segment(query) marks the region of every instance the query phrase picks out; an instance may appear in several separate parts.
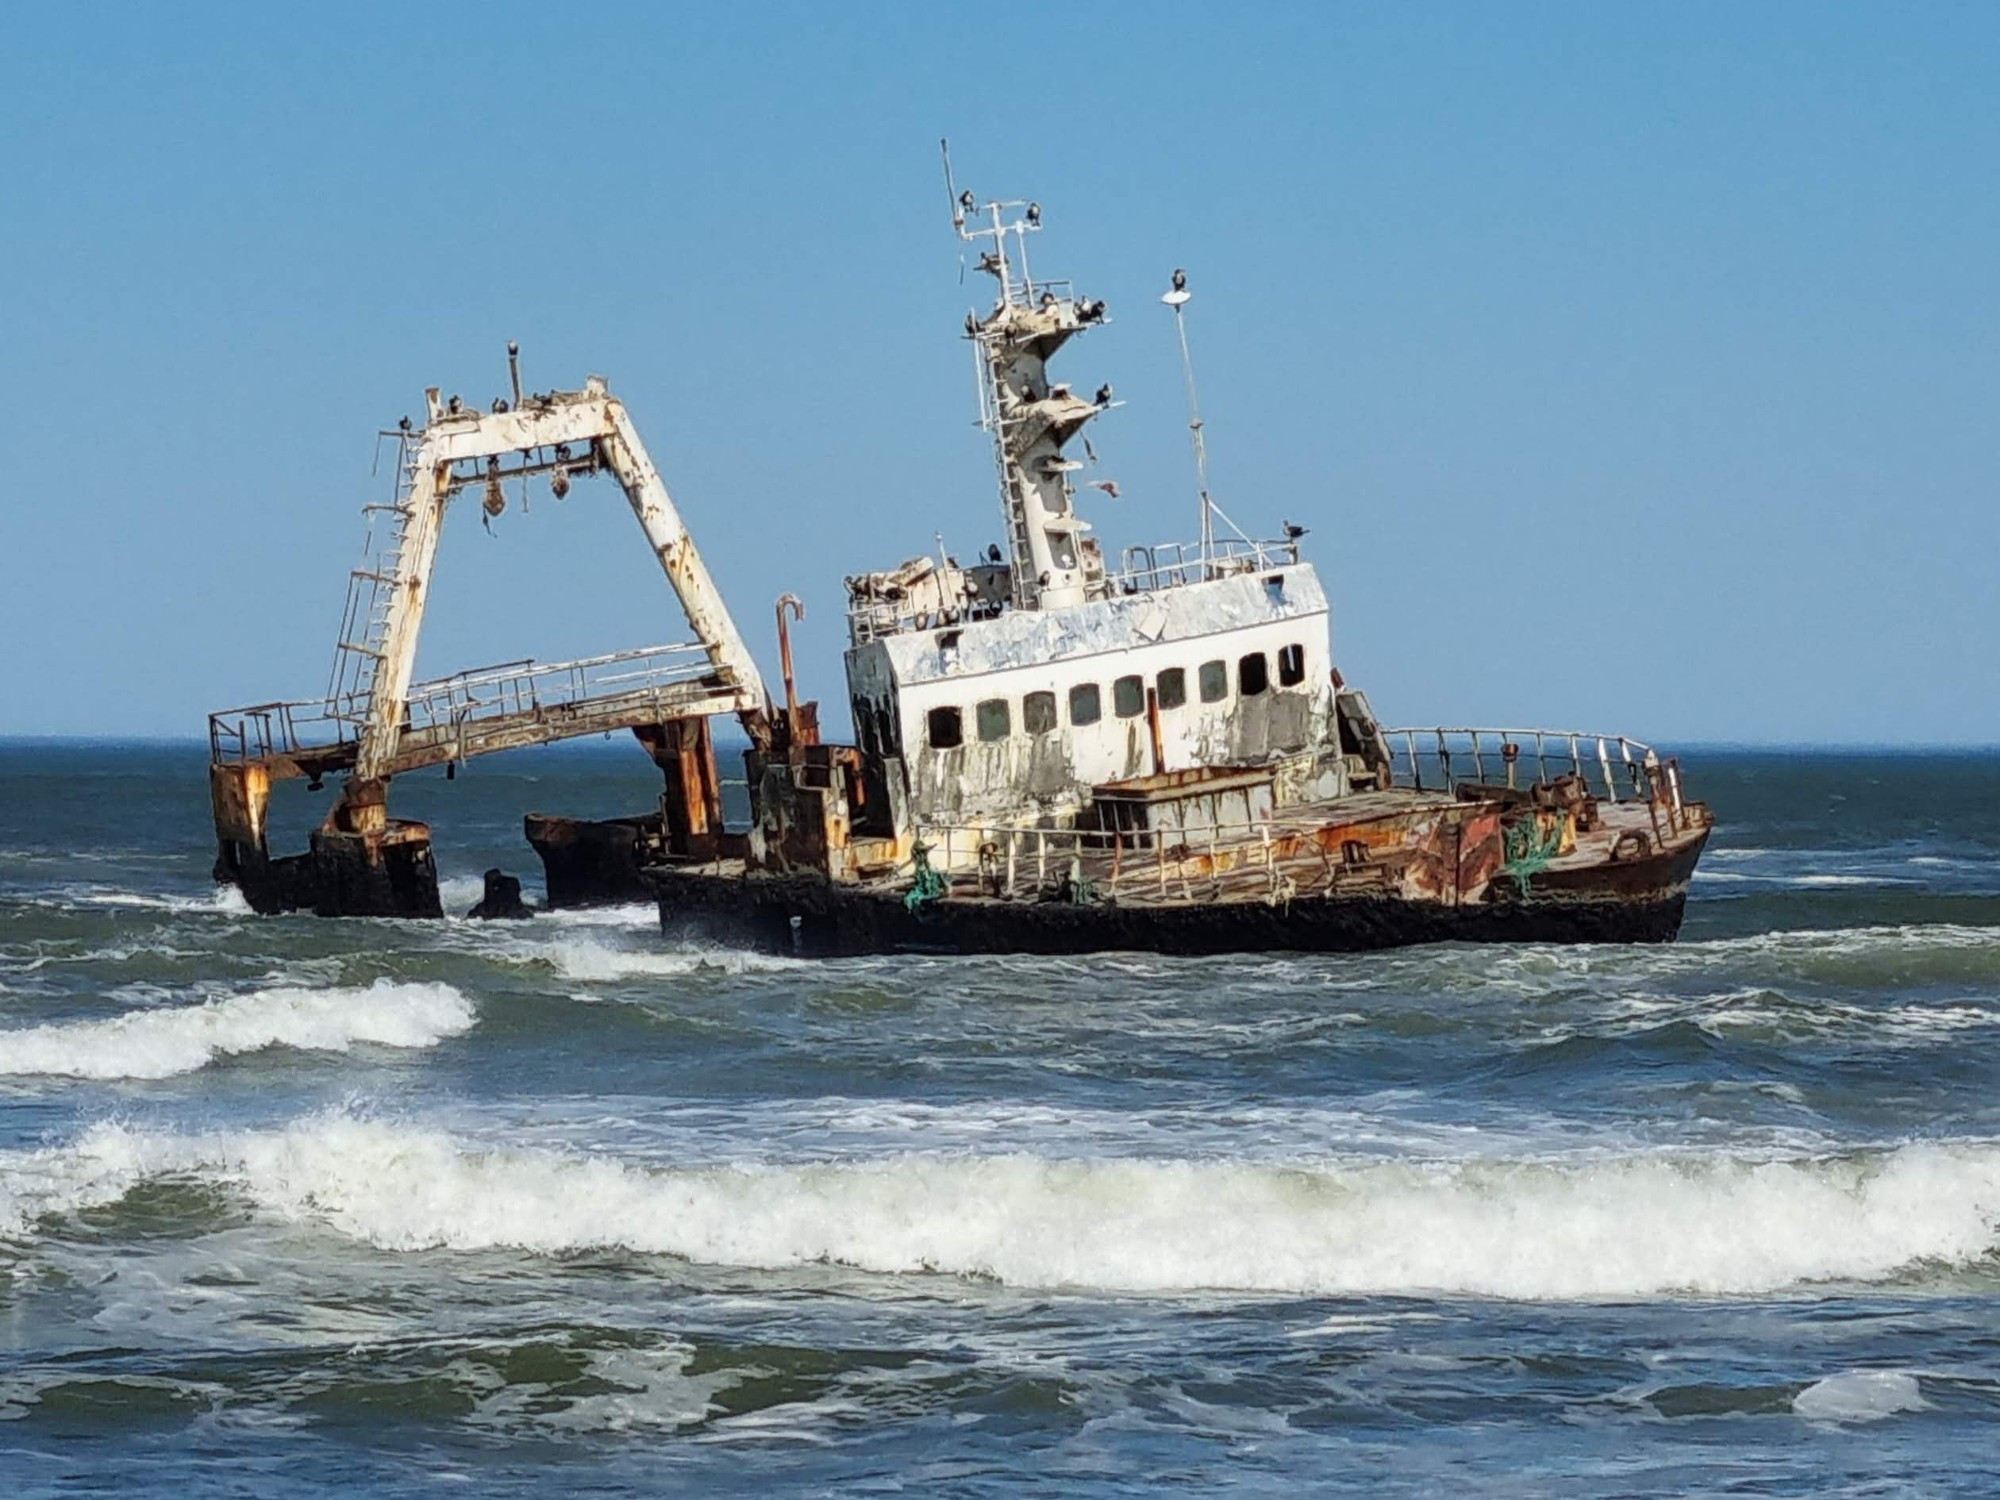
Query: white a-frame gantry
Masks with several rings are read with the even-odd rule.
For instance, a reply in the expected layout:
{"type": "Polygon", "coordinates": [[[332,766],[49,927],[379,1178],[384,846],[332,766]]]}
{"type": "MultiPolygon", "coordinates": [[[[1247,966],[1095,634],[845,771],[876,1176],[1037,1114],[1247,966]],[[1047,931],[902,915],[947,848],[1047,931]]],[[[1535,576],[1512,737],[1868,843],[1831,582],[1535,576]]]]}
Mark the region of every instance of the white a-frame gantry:
{"type": "Polygon", "coordinates": [[[759,747],[772,735],[771,696],[628,413],[598,376],[582,390],[524,397],[482,413],[427,391],[428,421],[398,431],[400,468],[394,503],[369,508],[387,522],[364,565],[354,571],[328,695],[320,702],[273,703],[211,715],[212,778],[220,833],[261,851],[270,780],[343,771],[351,773],[327,827],[354,834],[379,834],[386,826],[386,783],[397,773],[503,749],[733,712],[759,747]],[[544,475],[559,497],[576,477],[607,471],[622,489],[686,615],[695,640],[574,662],[517,664],[414,684],[412,677],[444,515],[453,496],[470,490],[494,513],[504,502],[503,486],[526,475],[544,475]]]}

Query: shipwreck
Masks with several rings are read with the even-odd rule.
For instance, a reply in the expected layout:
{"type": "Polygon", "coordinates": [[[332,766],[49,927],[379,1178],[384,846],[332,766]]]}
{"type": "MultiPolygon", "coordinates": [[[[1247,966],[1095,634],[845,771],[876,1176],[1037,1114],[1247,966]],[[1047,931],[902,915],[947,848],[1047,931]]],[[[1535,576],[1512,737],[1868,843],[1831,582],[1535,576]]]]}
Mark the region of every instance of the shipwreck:
{"type": "MultiPolygon", "coordinates": [[[[1084,429],[1117,404],[1108,385],[1084,396],[1049,370],[1068,341],[1108,322],[1106,303],[1029,272],[1028,241],[1043,228],[1039,203],[978,200],[955,193],[953,223],[995,285],[993,305],[966,317],[982,426],[991,437],[1004,536],[969,565],[944,552],[846,578],[849,743],[824,740],[816,703],[799,701],[787,630],[804,611],[789,594],[776,607],[784,692],[770,691],[623,404],[594,376],[580,390],[524,395],[510,345],[511,393],[483,409],[428,391],[424,424],[395,428],[397,488],[371,516],[370,556],[353,573],[326,694],[212,714],[209,723],[217,879],[239,886],[256,912],[415,917],[443,915],[429,827],[388,812],[397,775],[576,736],[630,732],[664,775],[658,806],[604,822],[527,812],[524,833],[543,861],[549,905],[656,900],[664,925],[813,956],[880,952],[1353,950],[1432,941],[1654,942],[1673,939],[1713,818],[1684,788],[1679,762],[1625,736],[1541,729],[1387,726],[1333,664],[1328,597],[1293,525],[1271,541],[1245,535],[1211,498],[1191,365],[1187,383],[1200,504],[1195,541],[1125,548],[1113,567],[1077,505],[1094,452],[1084,429]],[[576,661],[518,662],[414,683],[413,667],[444,516],[455,497],[476,495],[489,514],[532,477],[561,494],[598,475],[621,489],[686,616],[688,640],[576,661]],[[340,782],[303,851],[273,854],[268,821],[274,781],[340,782]],[[743,734],[748,822],[729,823],[712,721],[733,718],[743,734]]],[[[1186,360],[1186,277],[1166,293],[1186,360]]]]}

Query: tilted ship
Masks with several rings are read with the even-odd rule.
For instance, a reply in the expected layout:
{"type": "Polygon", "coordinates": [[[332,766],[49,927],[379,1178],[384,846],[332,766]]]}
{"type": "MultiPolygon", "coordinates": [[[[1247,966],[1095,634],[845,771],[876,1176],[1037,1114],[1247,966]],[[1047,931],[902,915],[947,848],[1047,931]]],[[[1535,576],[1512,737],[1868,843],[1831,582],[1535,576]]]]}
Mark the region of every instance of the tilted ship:
{"type": "MultiPolygon", "coordinates": [[[[901,951],[994,952],[1353,950],[1435,941],[1658,942],[1675,936],[1712,817],[1683,791],[1679,763],[1628,737],[1542,729],[1388,728],[1332,662],[1328,599],[1292,525],[1271,542],[1245,536],[1209,498],[1191,372],[1187,386],[1202,502],[1195,542],[1127,548],[1114,569],[1077,508],[1085,426],[1114,403],[1108,386],[1085,398],[1049,372],[1067,341],[1107,320],[1105,304],[1029,273],[1028,239],[1042,228],[1040,205],[961,196],[953,220],[997,288],[991,310],[967,316],[983,427],[991,436],[1006,538],[969,567],[946,554],[846,579],[851,744],[823,741],[816,704],[798,701],[787,634],[791,595],[777,603],[784,696],[770,693],[623,406],[595,376],[581,390],[524,397],[510,346],[513,394],[483,411],[429,391],[425,425],[397,428],[398,484],[351,591],[327,696],[211,715],[211,779],[220,879],[239,885],[258,912],[440,916],[429,828],[387,815],[393,776],[525,745],[629,729],[665,775],[658,809],[606,822],[527,814],[552,906],[655,899],[664,925],[813,956],[901,951]],[[694,640],[570,663],[520,662],[413,684],[412,667],[442,521],[453,497],[476,492],[489,518],[505,509],[508,486],[544,476],[556,494],[599,472],[621,486],[685,612],[694,640]],[[272,856],[266,818],[274,779],[345,777],[305,852],[272,856]],[[711,719],[730,714],[744,730],[748,827],[728,823],[711,719]]],[[[479,915],[518,911],[508,880],[492,871],[479,915]]],[[[1179,271],[1165,300],[1179,324],[1189,295],[1179,271]]]]}

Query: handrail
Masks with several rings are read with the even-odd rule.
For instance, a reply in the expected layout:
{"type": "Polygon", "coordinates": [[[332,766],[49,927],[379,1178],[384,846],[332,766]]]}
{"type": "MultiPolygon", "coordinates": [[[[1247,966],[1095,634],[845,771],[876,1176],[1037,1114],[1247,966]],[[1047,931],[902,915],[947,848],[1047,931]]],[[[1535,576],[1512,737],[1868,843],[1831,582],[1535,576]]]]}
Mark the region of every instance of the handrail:
{"type": "MultiPolygon", "coordinates": [[[[405,700],[404,732],[446,730],[509,715],[575,708],[594,700],[625,697],[705,678],[713,669],[701,644],[677,643],[538,665],[532,659],[473,669],[413,685],[405,700]]],[[[368,710],[368,695],[349,693],[333,699],[274,702],[220,711],[209,716],[211,759],[219,764],[335,750],[354,741],[368,710]]]]}
{"type": "MultiPolygon", "coordinates": [[[[1217,538],[1211,542],[1205,556],[1199,542],[1168,542],[1124,548],[1121,571],[1105,574],[1104,585],[1113,596],[1147,593],[1239,574],[1299,563],[1299,540],[1288,538],[1264,540],[1217,538]]],[[[1004,601],[946,603],[934,608],[912,608],[906,601],[851,595],[845,613],[854,646],[906,631],[945,628],[997,617],[1009,608],[1004,601]]]]}
{"type": "Polygon", "coordinates": [[[1213,538],[1205,552],[1200,542],[1166,542],[1125,547],[1121,559],[1121,569],[1107,578],[1116,592],[1127,594],[1156,591],[1241,573],[1298,563],[1300,545],[1295,537],[1281,539],[1255,540],[1240,538],[1213,538]]]}
{"type": "MultiPolygon", "coordinates": [[[[1262,867],[1269,875],[1272,899],[1288,899],[1292,883],[1279,866],[1302,851],[1279,849],[1287,840],[1310,839],[1322,862],[1329,858],[1314,837],[1328,825],[1322,811],[1308,816],[1273,815],[1250,820],[1219,822],[1188,829],[1048,827],[1027,819],[986,823],[918,822],[915,835],[937,852],[931,866],[948,881],[969,878],[1011,898],[1026,878],[1023,861],[1032,859],[1033,890],[1048,889],[1053,864],[1070,883],[1108,876],[1111,893],[1156,885],[1164,899],[1173,880],[1186,886],[1185,860],[1207,855],[1210,876],[1219,880],[1227,853],[1229,870],[1262,867]]],[[[1588,789],[1614,803],[1621,801],[1614,765],[1629,779],[1626,801],[1647,806],[1656,838],[1677,834],[1707,818],[1698,805],[1684,803],[1678,764],[1632,738],[1567,731],[1431,728],[1385,730],[1385,737],[1408,756],[1398,785],[1415,791],[1450,792],[1454,739],[1482,785],[1502,785],[1484,780],[1489,759],[1505,769],[1507,787],[1517,787],[1521,762],[1531,757],[1539,782],[1572,773],[1582,776],[1588,789]],[[1425,785],[1420,771],[1426,758],[1441,762],[1441,773],[1425,785]],[[1436,749],[1418,752],[1417,735],[1433,736],[1436,749]]],[[[1338,866],[1356,878],[1382,867],[1364,862],[1338,866]]],[[[1327,866],[1332,881],[1337,860],[1327,866]]]]}
{"type": "Polygon", "coordinates": [[[1091,877],[1107,877],[1112,895],[1154,883],[1163,898],[1171,881],[1186,881],[1182,866],[1189,857],[1207,856],[1212,876],[1222,869],[1221,854],[1251,854],[1250,864],[1270,871],[1274,890],[1279,883],[1277,840],[1310,837],[1321,825],[1319,820],[1264,819],[1218,823],[1191,830],[1149,829],[1048,828],[1030,823],[990,824],[919,823],[915,835],[940,857],[932,857],[931,866],[948,884],[968,878],[1012,898],[1032,875],[1032,891],[1049,888],[1053,873],[1073,884],[1086,879],[1085,858],[1092,860],[1091,877]],[[1109,871],[1100,868],[1108,857],[1109,871]]]}
{"type": "Polygon", "coordinates": [[[1648,763],[1658,764],[1657,752],[1650,746],[1630,737],[1551,729],[1431,726],[1418,728],[1386,728],[1380,731],[1389,750],[1393,777],[1399,785],[1448,791],[1454,788],[1454,764],[1458,769],[1456,780],[1518,788],[1524,761],[1532,757],[1530,784],[1574,773],[1595,794],[1619,802],[1621,776],[1626,796],[1644,798],[1648,793],[1646,770],[1648,763]],[[1489,775],[1489,762],[1503,780],[1493,781],[1489,775]],[[1426,766],[1434,768],[1427,781],[1426,766]]]}

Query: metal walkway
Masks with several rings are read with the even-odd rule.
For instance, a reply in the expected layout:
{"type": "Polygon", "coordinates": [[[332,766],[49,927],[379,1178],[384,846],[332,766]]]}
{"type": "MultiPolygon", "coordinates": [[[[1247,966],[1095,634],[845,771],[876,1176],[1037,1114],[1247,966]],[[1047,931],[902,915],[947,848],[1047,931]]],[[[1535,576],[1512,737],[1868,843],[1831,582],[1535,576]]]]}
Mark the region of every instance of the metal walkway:
{"type": "MultiPolygon", "coordinates": [[[[730,686],[719,680],[703,644],[684,642],[558,663],[516,662],[464,672],[411,686],[391,773],[396,774],[499,751],[690,717],[739,712],[757,701],[756,690],[730,686]]],[[[217,765],[263,764],[276,777],[323,775],[353,768],[359,752],[359,726],[366,718],[365,694],[350,693],[334,699],[271,703],[222,711],[209,716],[211,759],[217,765]]]]}

